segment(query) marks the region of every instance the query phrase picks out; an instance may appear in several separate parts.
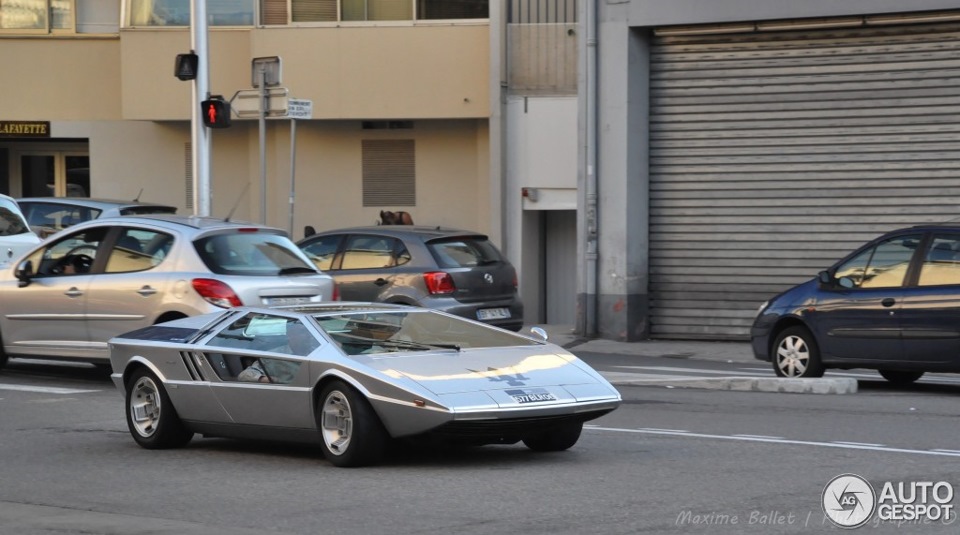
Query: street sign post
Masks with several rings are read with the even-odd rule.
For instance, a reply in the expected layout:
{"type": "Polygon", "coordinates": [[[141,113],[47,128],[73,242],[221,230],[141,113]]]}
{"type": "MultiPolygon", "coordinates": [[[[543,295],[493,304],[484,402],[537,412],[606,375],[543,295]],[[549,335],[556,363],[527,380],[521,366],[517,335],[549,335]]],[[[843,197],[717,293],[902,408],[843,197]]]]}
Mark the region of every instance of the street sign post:
{"type": "Polygon", "coordinates": [[[291,140],[290,189],[288,203],[289,201],[289,223],[288,225],[291,238],[293,238],[294,217],[295,205],[295,175],[296,153],[296,124],[298,119],[303,119],[307,120],[312,119],[312,101],[305,99],[297,99],[289,98],[287,101],[288,107],[286,115],[290,120],[291,130],[290,136],[291,140]]]}
{"type": "MultiPolygon", "coordinates": [[[[261,109],[261,94],[259,89],[244,89],[236,92],[230,100],[232,110],[241,118],[252,118],[259,117],[261,109]]],[[[264,92],[266,97],[264,112],[267,117],[283,117],[287,115],[288,107],[288,89],[284,87],[271,87],[264,92]]]]}

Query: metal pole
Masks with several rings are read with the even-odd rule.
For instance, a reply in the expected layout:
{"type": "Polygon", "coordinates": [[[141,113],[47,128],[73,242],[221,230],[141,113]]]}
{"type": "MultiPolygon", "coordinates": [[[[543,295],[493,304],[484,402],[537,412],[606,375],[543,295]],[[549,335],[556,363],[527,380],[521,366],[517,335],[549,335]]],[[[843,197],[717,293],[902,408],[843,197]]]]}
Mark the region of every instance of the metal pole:
{"type": "Polygon", "coordinates": [[[260,167],[260,224],[266,224],[266,171],[265,144],[266,140],[265,131],[265,122],[266,111],[268,107],[266,87],[266,67],[262,62],[259,66],[260,72],[259,97],[260,101],[259,112],[259,145],[260,167]]]}
{"type": "Polygon", "coordinates": [[[289,230],[290,238],[293,239],[294,233],[294,219],[295,197],[295,176],[296,154],[296,127],[297,123],[296,119],[291,119],[290,148],[290,176],[289,199],[289,230]]]}
{"type": "Polygon", "coordinates": [[[194,215],[209,216],[211,200],[210,170],[211,137],[209,128],[205,127],[201,118],[200,102],[209,96],[209,81],[206,0],[191,0],[191,45],[198,58],[198,68],[197,75],[192,85],[191,136],[192,169],[193,189],[192,199],[194,215]]]}

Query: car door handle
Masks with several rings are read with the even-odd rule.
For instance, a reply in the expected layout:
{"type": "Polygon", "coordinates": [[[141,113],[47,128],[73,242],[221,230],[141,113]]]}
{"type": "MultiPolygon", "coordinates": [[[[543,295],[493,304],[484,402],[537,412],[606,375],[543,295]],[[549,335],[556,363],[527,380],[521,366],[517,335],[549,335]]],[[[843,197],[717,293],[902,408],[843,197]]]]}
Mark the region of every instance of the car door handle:
{"type": "Polygon", "coordinates": [[[71,287],[71,288],[67,290],[64,294],[65,295],[72,298],[74,297],[78,297],[83,295],[83,292],[79,290],[79,289],[75,287],[71,287]]]}
{"type": "Polygon", "coordinates": [[[388,282],[386,279],[382,278],[378,278],[378,279],[374,281],[374,284],[380,286],[382,286],[388,284],[388,282]]]}
{"type": "Polygon", "coordinates": [[[147,284],[140,289],[136,292],[142,296],[147,297],[156,294],[157,290],[154,289],[147,284]]]}
{"type": "Polygon", "coordinates": [[[897,301],[893,298],[885,298],[881,301],[881,305],[884,307],[892,307],[896,302],[897,301]]]}

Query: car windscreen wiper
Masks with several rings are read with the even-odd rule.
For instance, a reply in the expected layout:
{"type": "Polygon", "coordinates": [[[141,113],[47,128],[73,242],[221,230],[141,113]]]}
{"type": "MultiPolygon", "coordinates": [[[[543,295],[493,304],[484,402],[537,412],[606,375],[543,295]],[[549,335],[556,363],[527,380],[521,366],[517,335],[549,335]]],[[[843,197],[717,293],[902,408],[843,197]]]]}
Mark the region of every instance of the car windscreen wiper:
{"type": "Polygon", "coordinates": [[[280,275],[287,275],[301,273],[316,273],[315,269],[304,266],[294,266],[280,269],[278,273],[280,275]]]}
{"type": "Polygon", "coordinates": [[[382,344],[388,344],[397,347],[408,348],[413,349],[417,348],[422,349],[438,348],[443,349],[450,349],[460,351],[461,347],[457,344],[443,343],[437,343],[419,342],[395,339],[392,338],[376,342],[382,344]]]}

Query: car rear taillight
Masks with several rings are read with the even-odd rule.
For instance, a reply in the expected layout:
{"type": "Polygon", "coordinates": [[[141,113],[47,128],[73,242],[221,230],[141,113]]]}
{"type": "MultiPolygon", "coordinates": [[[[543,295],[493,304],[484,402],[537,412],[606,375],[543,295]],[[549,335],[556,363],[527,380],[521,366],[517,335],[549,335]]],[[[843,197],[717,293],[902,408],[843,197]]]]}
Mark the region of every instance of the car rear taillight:
{"type": "Polygon", "coordinates": [[[216,306],[226,308],[242,306],[242,302],[235,292],[226,284],[213,279],[198,278],[192,280],[192,286],[203,299],[216,306]]]}
{"type": "Polygon", "coordinates": [[[340,299],[339,288],[337,283],[334,283],[333,286],[332,301],[339,301],[340,299]]]}
{"type": "Polygon", "coordinates": [[[424,274],[424,278],[428,292],[433,295],[440,294],[451,294],[455,292],[456,288],[453,279],[448,272],[428,272],[424,274]]]}

